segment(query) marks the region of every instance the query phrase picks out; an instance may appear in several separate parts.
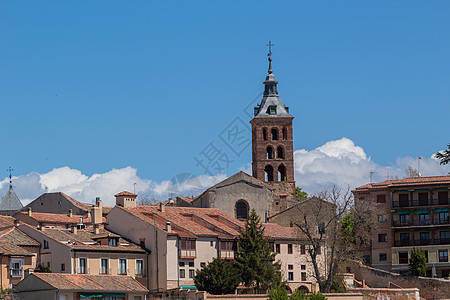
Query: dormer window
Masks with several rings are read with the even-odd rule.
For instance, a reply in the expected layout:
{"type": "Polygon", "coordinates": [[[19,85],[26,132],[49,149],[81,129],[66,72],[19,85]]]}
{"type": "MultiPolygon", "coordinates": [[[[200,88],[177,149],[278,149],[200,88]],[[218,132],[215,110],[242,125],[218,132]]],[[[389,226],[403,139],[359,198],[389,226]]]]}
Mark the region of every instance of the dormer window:
{"type": "Polygon", "coordinates": [[[273,105],[272,105],[268,107],[267,113],[270,115],[276,115],[277,113],[277,106],[273,105]]]}
{"type": "Polygon", "coordinates": [[[118,238],[109,238],[109,246],[118,246],[118,238]]]}

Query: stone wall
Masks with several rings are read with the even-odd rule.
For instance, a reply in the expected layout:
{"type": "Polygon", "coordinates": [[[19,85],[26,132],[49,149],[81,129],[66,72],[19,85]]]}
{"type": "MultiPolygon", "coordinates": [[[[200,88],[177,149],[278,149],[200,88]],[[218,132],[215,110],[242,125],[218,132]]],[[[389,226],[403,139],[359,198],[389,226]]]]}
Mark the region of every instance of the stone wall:
{"type": "Polygon", "coordinates": [[[382,288],[389,287],[394,284],[403,288],[418,288],[420,291],[420,297],[427,299],[445,299],[450,297],[450,280],[439,278],[429,278],[421,277],[405,276],[390,272],[366,266],[358,262],[356,262],[351,265],[351,271],[354,273],[357,280],[364,280],[367,285],[373,288],[382,288]]]}

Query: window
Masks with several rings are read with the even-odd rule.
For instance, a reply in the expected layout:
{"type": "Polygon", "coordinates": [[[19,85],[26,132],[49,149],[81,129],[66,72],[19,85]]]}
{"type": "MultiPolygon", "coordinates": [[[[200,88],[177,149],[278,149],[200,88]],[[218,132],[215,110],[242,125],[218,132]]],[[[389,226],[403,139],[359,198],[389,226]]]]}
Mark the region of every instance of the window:
{"type": "Polygon", "coordinates": [[[387,254],[385,253],[380,253],[379,256],[379,260],[382,261],[386,261],[387,259],[387,254]]]}
{"type": "Polygon", "coordinates": [[[306,265],[301,265],[301,270],[306,270],[306,265]]]}
{"type": "Polygon", "coordinates": [[[196,249],[196,245],[195,240],[190,240],[182,239],[180,242],[180,249],[183,250],[194,250],[196,249]]]}
{"type": "Polygon", "coordinates": [[[305,255],[306,253],[306,246],[305,245],[301,245],[301,255],[305,255]]]}
{"type": "Polygon", "coordinates": [[[277,146],[277,158],[284,159],[284,151],[283,147],[279,146],[278,148],[277,146]]]}
{"type": "Polygon", "coordinates": [[[193,269],[189,269],[189,278],[194,278],[195,276],[195,270],[193,269]]]}
{"type": "Polygon", "coordinates": [[[326,234],[326,230],[325,223],[321,222],[323,223],[319,223],[318,226],[318,233],[320,236],[324,236],[326,234]]]}
{"type": "Polygon", "coordinates": [[[61,265],[61,271],[65,271],[65,265],[63,262],[61,265]]]}
{"type": "Polygon", "coordinates": [[[184,267],[185,266],[185,262],[179,262],[179,267],[184,267]]]}
{"type": "Polygon", "coordinates": [[[409,241],[410,239],[410,233],[400,233],[400,240],[403,241],[409,241]]]}
{"type": "Polygon", "coordinates": [[[377,195],[377,203],[385,203],[386,201],[386,195],[377,195]]]}
{"type": "Polygon", "coordinates": [[[138,259],[136,260],[135,273],[137,275],[141,275],[141,277],[144,273],[144,261],[142,259],[138,259]]]}
{"type": "Polygon", "coordinates": [[[183,269],[181,269],[179,270],[180,274],[180,278],[185,278],[185,270],[183,269]]]}
{"type": "Polygon", "coordinates": [[[401,207],[405,207],[409,206],[409,194],[403,193],[405,194],[399,194],[399,206],[401,207]]]}
{"type": "Polygon", "coordinates": [[[398,254],[399,260],[399,264],[408,264],[408,252],[399,252],[398,254]]]}
{"type": "Polygon", "coordinates": [[[287,129],[284,127],[282,130],[283,140],[287,140],[287,129]]]}
{"type": "Polygon", "coordinates": [[[288,279],[289,281],[293,281],[294,280],[294,276],[293,272],[288,272],[288,279]]]}
{"type": "Polygon", "coordinates": [[[444,205],[448,204],[448,200],[449,200],[448,196],[448,192],[446,191],[440,191],[442,192],[438,192],[438,200],[440,205],[444,205]]]}
{"type": "Polygon", "coordinates": [[[293,245],[292,244],[288,244],[288,254],[292,254],[293,252],[293,245]]]}
{"type": "Polygon", "coordinates": [[[293,270],[293,265],[288,265],[288,270],[293,270]]]}
{"type": "Polygon", "coordinates": [[[279,129],[273,128],[271,130],[271,139],[274,140],[278,140],[278,130],[279,129]]]}
{"type": "Polygon", "coordinates": [[[371,259],[370,255],[364,255],[363,258],[363,262],[367,264],[370,263],[370,259],[371,259]]]}
{"type": "Polygon", "coordinates": [[[110,238],[109,241],[109,246],[117,246],[118,244],[118,238],[110,238]]]}
{"type": "Polygon", "coordinates": [[[214,245],[213,241],[210,241],[210,247],[213,247],[214,245]]]}
{"type": "Polygon", "coordinates": [[[247,202],[243,200],[241,200],[236,203],[235,211],[236,209],[236,218],[242,220],[246,220],[248,217],[248,212],[249,210],[247,202]]]}
{"type": "Polygon", "coordinates": [[[448,231],[440,231],[439,234],[439,238],[440,236],[441,243],[446,243],[450,241],[450,232],[448,231]]]}
{"type": "Polygon", "coordinates": [[[192,261],[189,262],[189,267],[194,267],[194,262],[192,261]]]}
{"type": "Polygon", "coordinates": [[[440,212],[439,215],[439,223],[441,224],[445,224],[449,223],[449,213],[447,212],[440,212]]]}
{"type": "Polygon", "coordinates": [[[419,201],[419,205],[422,206],[427,206],[428,204],[428,193],[426,192],[420,192],[422,193],[418,193],[419,201]]]}
{"type": "Polygon", "coordinates": [[[306,281],[307,279],[306,272],[301,272],[301,281],[306,281]]]}
{"type": "Polygon", "coordinates": [[[284,165],[280,165],[278,168],[278,173],[277,171],[278,176],[278,180],[279,182],[284,181],[286,181],[286,167],[284,165]]]}
{"type": "Polygon", "coordinates": [[[269,115],[276,115],[277,111],[277,106],[275,105],[271,105],[268,107],[268,111],[267,111],[269,115]]]}
{"type": "Polygon", "coordinates": [[[381,223],[386,223],[387,221],[385,216],[381,214],[379,215],[378,216],[378,222],[381,223]]]}
{"type": "Polygon", "coordinates": [[[127,275],[128,271],[127,273],[127,259],[119,259],[119,275],[127,275]]]}
{"type": "Polygon", "coordinates": [[[105,258],[101,259],[100,272],[100,274],[108,274],[108,270],[109,266],[108,268],[109,262],[108,264],[108,259],[103,259],[105,258]]]}
{"type": "Polygon", "coordinates": [[[430,241],[430,232],[420,232],[420,239],[421,243],[426,243],[430,241]]]}
{"type": "Polygon", "coordinates": [[[387,242],[387,234],[378,234],[378,242],[387,242]]]}
{"type": "Polygon", "coordinates": [[[268,159],[273,159],[274,157],[273,152],[273,148],[270,146],[269,145],[266,149],[267,154],[266,157],[268,159]]]}
{"type": "Polygon", "coordinates": [[[265,128],[263,128],[263,140],[267,140],[267,129],[265,128]]]}
{"type": "Polygon", "coordinates": [[[47,249],[49,248],[49,244],[47,240],[42,241],[44,242],[43,248],[46,249],[47,249]]]}
{"type": "Polygon", "coordinates": [[[439,262],[448,262],[448,250],[439,250],[439,262]]]}
{"type": "Polygon", "coordinates": [[[426,263],[428,263],[428,250],[425,250],[426,263]]]}
{"type": "Polygon", "coordinates": [[[265,181],[270,182],[274,181],[274,170],[272,166],[271,165],[267,165],[265,168],[265,181]]]}
{"type": "Polygon", "coordinates": [[[79,258],[79,272],[77,273],[83,274],[87,274],[87,259],[85,258],[79,258]]]}
{"type": "Polygon", "coordinates": [[[410,215],[408,214],[401,214],[400,217],[400,225],[410,225],[410,215]]]}
{"type": "Polygon", "coordinates": [[[275,250],[276,248],[275,252],[279,254],[281,253],[280,244],[275,244],[275,250]]]}

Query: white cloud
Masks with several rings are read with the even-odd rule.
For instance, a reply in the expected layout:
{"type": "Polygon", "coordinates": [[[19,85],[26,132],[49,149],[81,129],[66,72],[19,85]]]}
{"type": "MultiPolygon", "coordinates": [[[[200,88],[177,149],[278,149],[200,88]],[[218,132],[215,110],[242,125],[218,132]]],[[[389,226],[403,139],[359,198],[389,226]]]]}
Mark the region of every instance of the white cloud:
{"type": "MultiPolygon", "coordinates": [[[[133,191],[148,198],[154,198],[162,200],[179,195],[186,196],[197,195],[207,188],[225,179],[226,174],[194,176],[189,173],[181,173],[170,179],[159,182],[139,177],[135,168],[127,167],[89,176],[84,174],[80,171],[69,167],[61,167],[44,174],[34,172],[12,178],[16,193],[25,205],[46,191],[51,192],[61,191],[83,202],[93,203],[96,197],[101,197],[105,205],[114,205],[115,201],[114,194],[124,190],[133,191]]],[[[372,161],[361,147],[355,145],[353,141],[347,138],[343,138],[339,140],[331,141],[315,149],[311,150],[300,149],[294,152],[296,184],[304,189],[307,193],[313,194],[330,185],[335,184],[344,189],[348,186],[352,188],[370,182],[370,172],[373,172],[372,177],[374,182],[385,180],[386,176],[404,178],[404,169],[410,166],[417,168],[417,159],[410,157],[397,158],[395,165],[389,166],[382,166],[372,161]]],[[[450,166],[441,166],[434,157],[420,159],[420,171],[423,176],[444,175],[450,172],[450,166]]],[[[9,184],[9,178],[5,178],[0,184],[0,196],[6,194],[9,184]]],[[[251,174],[251,164],[246,164],[239,169],[251,174]]]]}

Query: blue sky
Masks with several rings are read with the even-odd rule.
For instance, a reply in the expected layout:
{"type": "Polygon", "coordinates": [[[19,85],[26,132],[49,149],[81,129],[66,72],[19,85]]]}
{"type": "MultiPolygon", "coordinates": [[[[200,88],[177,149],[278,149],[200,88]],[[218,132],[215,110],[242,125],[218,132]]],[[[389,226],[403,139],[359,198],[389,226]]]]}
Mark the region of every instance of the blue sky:
{"type": "Polygon", "coordinates": [[[281,98],[294,116],[294,148],[311,151],[329,142],[347,138],[363,149],[371,160],[382,166],[393,166],[403,157],[429,157],[449,143],[450,79],[450,1],[283,1],[216,2],[210,1],[114,1],[1,1],[0,6],[0,117],[1,123],[0,178],[6,178],[8,166],[14,167],[16,177],[34,172],[41,174],[66,166],[88,176],[128,167],[135,168],[139,177],[160,182],[184,171],[198,176],[204,173],[194,160],[211,141],[233,160],[223,173],[230,175],[241,168],[247,168],[251,158],[250,148],[236,156],[221,140],[219,134],[237,117],[247,125],[250,118],[243,112],[247,106],[256,104],[267,70],[266,43],[270,38],[274,44],[273,64],[281,98]]]}

